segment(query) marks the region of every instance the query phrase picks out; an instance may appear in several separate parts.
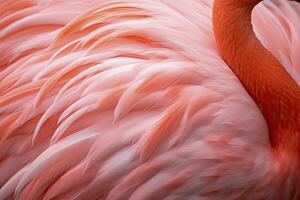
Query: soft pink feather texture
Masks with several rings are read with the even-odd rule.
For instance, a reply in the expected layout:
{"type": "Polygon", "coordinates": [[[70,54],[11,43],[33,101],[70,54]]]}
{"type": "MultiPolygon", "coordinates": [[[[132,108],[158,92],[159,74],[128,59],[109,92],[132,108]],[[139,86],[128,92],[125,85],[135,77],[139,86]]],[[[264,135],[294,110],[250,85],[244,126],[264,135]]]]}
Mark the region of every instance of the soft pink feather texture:
{"type": "MultiPolygon", "coordinates": [[[[290,190],[296,185],[289,185],[288,178],[293,176],[287,159],[286,167],[278,166],[271,156],[267,126],[261,113],[234,75],[218,55],[212,30],[212,1],[208,0],[96,0],[92,1],[74,0],[70,1],[48,0],[24,1],[0,0],[0,15],[0,140],[0,199],[107,199],[112,200],[183,199],[200,200],[223,199],[288,199],[290,190]],[[12,6],[8,10],[6,5],[20,2],[20,6],[12,6]],[[277,187],[283,188],[279,194],[277,187]]],[[[277,0],[259,4],[253,14],[254,29],[262,42],[280,61],[300,85],[300,4],[277,0]]]]}

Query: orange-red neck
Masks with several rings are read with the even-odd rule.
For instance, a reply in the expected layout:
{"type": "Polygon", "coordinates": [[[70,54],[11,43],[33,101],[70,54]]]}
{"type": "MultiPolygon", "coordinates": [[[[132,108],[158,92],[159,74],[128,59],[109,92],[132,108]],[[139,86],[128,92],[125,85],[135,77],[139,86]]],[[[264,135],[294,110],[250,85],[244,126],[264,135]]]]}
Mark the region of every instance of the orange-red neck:
{"type": "Polygon", "coordinates": [[[251,23],[251,14],[255,5],[261,1],[258,0],[215,0],[213,14],[213,23],[215,36],[220,53],[223,58],[240,80],[248,92],[257,104],[262,112],[268,124],[271,142],[276,151],[280,151],[288,152],[295,155],[299,161],[300,143],[300,90],[298,85],[286,71],[280,63],[260,42],[253,31],[251,23]]]}

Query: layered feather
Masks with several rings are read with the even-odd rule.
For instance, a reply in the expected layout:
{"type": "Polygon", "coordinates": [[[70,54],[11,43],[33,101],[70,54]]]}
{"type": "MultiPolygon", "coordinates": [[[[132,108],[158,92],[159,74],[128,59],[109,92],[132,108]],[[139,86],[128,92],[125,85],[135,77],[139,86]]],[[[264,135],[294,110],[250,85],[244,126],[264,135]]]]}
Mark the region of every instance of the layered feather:
{"type": "MultiPolygon", "coordinates": [[[[243,199],[275,199],[281,196],[275,191],[278,181],[274,161],[271,155],[266,124],[260,112],[237,79],[220,57],[216,49],[211,22],[212,2],[208,0],[173,1],[169,0],[159,1],[110,0],[100,1],[41,1],[0,2],[2,8],[0,38],[0,66],[0,125],[1,129],[0,158],[0,199],[144,199],[243,199]]],[[[278,0],[259,5],[253,15],[255,31],[261,40],[280,60],[299,84],[300,80],[299,40],[300,5],[278,0]]]]}

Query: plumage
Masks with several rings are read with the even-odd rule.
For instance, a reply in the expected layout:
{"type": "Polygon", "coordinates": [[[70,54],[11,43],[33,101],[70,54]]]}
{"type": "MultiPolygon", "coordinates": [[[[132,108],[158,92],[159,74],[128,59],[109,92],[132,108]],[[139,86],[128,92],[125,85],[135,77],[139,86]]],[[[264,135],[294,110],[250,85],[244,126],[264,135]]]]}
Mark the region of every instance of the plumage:
{"type": "MultiPolygon", "coordinates": [[[[213,29],[213,0],[174,1],[170,0],[75,0],[71,1],[43,0],[6,1],[0,0],[0,173],[0,199],[90,199],[129,200],[176,199],[204,200],[235,199],[297,200],[300,196],[300,172],[297,164],[288,153],[280,163],[274,155],[268,129],[270,125],[252,97],[220,54],[213,29]]],[[[274,55],[299,86],[300,82],[300,25],[300,3],[281,0],[263,1],[252,12],[252,22],[255,33],[264,46],[274,55]]],[[[299,115],[296,110],[289,110],[297,122],[299,115]]],[[[268,79],[268,74],[257,74],[261,80],[268,79]]],[[[292,124],[288,121],[284,124],[288,127],[292,124]]]]}

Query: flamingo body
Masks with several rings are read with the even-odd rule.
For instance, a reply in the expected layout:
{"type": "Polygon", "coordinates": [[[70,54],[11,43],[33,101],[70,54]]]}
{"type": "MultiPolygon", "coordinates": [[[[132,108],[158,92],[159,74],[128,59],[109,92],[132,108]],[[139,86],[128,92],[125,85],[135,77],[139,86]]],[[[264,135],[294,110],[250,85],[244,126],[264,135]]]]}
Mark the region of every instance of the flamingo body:
{"type": "MultiPolygon", "coordinates": [[[[294,179],[300,176],[289,169],[289,154],[282,162],[286,165],[279,165],[272,153],[267,125],[262,114],[243,86],[218,53],[212,27],[212,1],[204,0],[174,1],[170,0],[152,1],[143,0],[65,1],[38,0],[34,1],[0,1],[0,53],[0,134],[0,199],[103,199],[116,200],[189,199],[194,200],[237,199],[286,199],[299,197],[299,181],[294,179]]],[[[256,7],[253,13],[254,30],[260,40],[282,64],[299,85],[300,81],[300,58],[298,54],[300,47],[300,4],[277,0],[262,3],[256,7]]]]}

